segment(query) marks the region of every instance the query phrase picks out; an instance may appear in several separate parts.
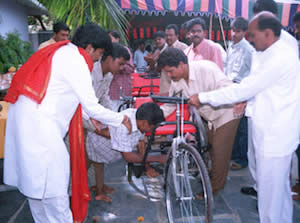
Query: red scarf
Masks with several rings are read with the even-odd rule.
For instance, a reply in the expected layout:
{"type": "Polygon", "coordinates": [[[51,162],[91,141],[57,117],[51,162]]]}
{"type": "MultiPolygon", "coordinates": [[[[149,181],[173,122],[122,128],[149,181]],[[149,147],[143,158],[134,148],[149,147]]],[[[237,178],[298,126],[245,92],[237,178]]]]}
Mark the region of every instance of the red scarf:
{"type": "MultiPolygon", "coordinates": [[[[28,97],[40,104],[45,96],[49,81],[51,72],[51,68],[52,58],[56,50],[70,42],[71,41],[61,41],[41,49],[31,56],[27,62],[22,66],[14,76],[12,83],[4,100],[11,103],[15,103],[20,95],[23,95],[28,97]]],[[[70,152],[72,179],[72,206],[73,218],[75,222],[83,222],[87,214],[88,207],[88,203],[91,198],[88,186],[85,153],[82,120],[81,106],[80,104],[74,114],[69,127],[70,152]]],[[[91,71],[93,67],[93,62],[89,54],[83,48],[78,48],[81,55],[83,56],[91,71]]]]}

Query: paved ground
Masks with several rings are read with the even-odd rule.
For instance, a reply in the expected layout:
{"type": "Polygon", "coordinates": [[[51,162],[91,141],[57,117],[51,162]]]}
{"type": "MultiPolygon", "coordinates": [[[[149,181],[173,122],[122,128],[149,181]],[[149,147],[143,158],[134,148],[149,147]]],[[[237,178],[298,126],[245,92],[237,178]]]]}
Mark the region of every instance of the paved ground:
{"type": "MultiPolygon", "coordinates": [[[[166,211],[162,186],[162,178],[150,179],[146,178],[138,179],[134,179],[133,184],[129,184],[126,177],[126,167],[124,162],[120,162],[106,166],[106,183],[116,189],[116,193],[112,196],[113,200],[112,204],[106,204],[100,201],[93,200],[90,202],[88,216],[85,222],[92,223],[94,218],[99,218],[101,223],[133,223],[138,222],[138,216],[144,216],[144,223],[163,223],[168,222],[166,216],[166,211]],[[147,189],[153,198],[145,196],[145,191],[144,186],[145,181],[151,181],[151,187],[147,189]]],[[[259,223],[258,214],[256,210],[256,200],[244,195],[239,192],[240,187],[251,183],[248,169],[237,171],[230,171],[225,189],[220,194],[215,197],[214,223],[259,223]]],[[[23,195],[13,188],[2,185],[0,181],[0,223],[33,223],[28,204],[23,195]]],[[[300,222],[300,202],[294,202],[294,223],[300,222]]],[[[3,160],[0,160],[0,173],[2,170],[3,160]]],[[[93,178],[89,177],[90,184],[93,184],[93,178]]]]}

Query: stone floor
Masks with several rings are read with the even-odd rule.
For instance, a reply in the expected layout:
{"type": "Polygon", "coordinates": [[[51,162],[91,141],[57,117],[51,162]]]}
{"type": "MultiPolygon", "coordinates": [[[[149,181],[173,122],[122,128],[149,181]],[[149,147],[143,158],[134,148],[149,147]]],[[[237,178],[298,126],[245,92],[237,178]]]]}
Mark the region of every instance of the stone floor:
{"type": "MultiPolygon", "coordinates": [[[[96,221],[92,221],[98,218],[100,223],[133,223],[138,222],[138,216],[144,216],[144,223],[163,223],[168,222],[166,216],[166,211],[162,186],[162,178],[160,177],[153,179],[143,177],[139,179],[134,179],[132,184],[128,183],[126,175],[126,164],[121,160],[120,162],[106,166],[106,183],[116,189],[116,193],[112,195],[113,202],[109,204],[93,200],[90,202],[88,214],[86,222],[91,223],[96,221]],[[144,185],[150,185],[147,181],[151,181],[150,187],[147,187],[150,196],[146,195],[144,185]]],[[[214,199],[215,203],[214,216],[214,223],[259,223],[258,214],[256,210],[256,200],[247,196],[243,195],[239,192],[241,187],[252,183],[248,169],[244,169],[239,171],[230,171],[225,189],[218,195],[214,199]]],[[[0,180],[0,223],[33,223],[28,204],[23,195],[13,188],[2,185],[0,180]]],[[[294,202],[294,223],[300,222],[300,202],[294,202]]],[[[2,172],[3,160],[0,160],[0,172],[2,172]]],[[[93,177],[89,177],[89,183],[93,185],[93,177]]],[[[91,170],[89,176],[93,175],[91,170]]],[[[92,193],[92,198],[96,195],[92,193]]]]}

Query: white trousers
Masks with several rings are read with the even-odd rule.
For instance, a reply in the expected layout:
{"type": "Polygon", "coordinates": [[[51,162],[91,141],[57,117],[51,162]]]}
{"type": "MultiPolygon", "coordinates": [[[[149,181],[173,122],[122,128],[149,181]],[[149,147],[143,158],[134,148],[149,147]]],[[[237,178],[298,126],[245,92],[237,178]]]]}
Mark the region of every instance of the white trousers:
{"type": "Polygon", "coordinates": [[[262,223],[292,223],[293,211],[293,205],[291,193],[290,182],[290,170],[291,166],[292,154],[282,157],[265,157],[259,154],[256,154],[256,178],[258,197],[258,205],[260,221],[262,223]]]}
{"type": "Polygon", "coordinates": [[[253,127],[251,118],[248,118],[248,164],[249,170],[256,184],[253,187],[258,191],[258,204],[260,223],[292,223],[293,209],[293,204],[291,194],[289,173],[290,173],[292,154],[281,157],[267,157],[257,151],[258,146],[253,140],[252,135],[253,127]]]}
{"type": "Polygon", "coordinates": [[[252,126],[251,118],[249,116],[248,121],[248,151],[247,155],[248,159],[248,166],[250,173],[250,174],[253,179],[255,183],[254,183],[253,187],[257,192],[256,179],[256,162],[255,151],[254,144],[252,136],[253,127],[252,126]]]}
{"type": "Polygon", "coordinates": [[[38,199],[27,198],[29,202],[30,209],[35,222],[36,223],[73,223],[72,213],[70,209],[69,202],[69,197],[70,196],[66,195],[64,196],[56,197],[52,198],[38,199]]]}

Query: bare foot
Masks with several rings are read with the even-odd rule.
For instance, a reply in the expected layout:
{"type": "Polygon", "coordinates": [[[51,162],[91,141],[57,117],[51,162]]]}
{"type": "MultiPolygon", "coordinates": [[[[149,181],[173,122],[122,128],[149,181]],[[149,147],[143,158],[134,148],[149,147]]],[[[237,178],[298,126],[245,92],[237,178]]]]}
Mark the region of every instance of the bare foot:
{"type": "Polygon", "coordinates": [[[160,175],[156,170],[149,166],[147,167],[146,168],[146,174],[149,178],[153,178],[159,176],[160,175]]]}
{"type": "Polygon", "coordinates": [[[102,193],[98,193],[95,197],[95,200],[100,200],[105,202],[106,203],[111,203],[112,202],[112,198],[110,196],[106,195],[105,194],[101,192],[102,193]]]}
{"type": "Polygon", "coordinates": [[[108,187],[105,183],[102,188],[102,191],[103,193],[112,194],[115,192],[115,189],[111,187],[108,187]]]}

